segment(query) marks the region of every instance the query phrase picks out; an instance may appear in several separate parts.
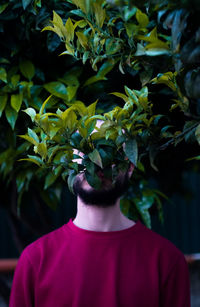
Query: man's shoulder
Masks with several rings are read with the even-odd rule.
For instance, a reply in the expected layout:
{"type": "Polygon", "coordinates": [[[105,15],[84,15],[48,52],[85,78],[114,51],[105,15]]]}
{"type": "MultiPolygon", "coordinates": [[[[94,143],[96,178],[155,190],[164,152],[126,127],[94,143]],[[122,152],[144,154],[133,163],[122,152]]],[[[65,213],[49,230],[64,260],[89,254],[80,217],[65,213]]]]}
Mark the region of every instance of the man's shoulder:
{"type": "Polygon", "coordinates": [[[156,252],[165,257],[165,255],[169,257],[174,259],[175,258],[183,257],[183,255],[179,248],[173,243],[168,239],[159,234],[153,230],[146,227],[147,226],[142,225],[143,230],[141,233],[141,239],[144,243],[146,251],[156,252]]]}
{"type": "Polygon", "coordinates": [[[67,240],[67,235],[65,238],[65,230],[64,232],[65,225],[62,226],[42,236],[34,241],[28,245],[27,245],[23,251],[23,254],[27,256],[27,257],[31,259],[41,257],[41,256],[44,252],[47,253],[52,251],[59,247],[66,238],[67,240]]]}

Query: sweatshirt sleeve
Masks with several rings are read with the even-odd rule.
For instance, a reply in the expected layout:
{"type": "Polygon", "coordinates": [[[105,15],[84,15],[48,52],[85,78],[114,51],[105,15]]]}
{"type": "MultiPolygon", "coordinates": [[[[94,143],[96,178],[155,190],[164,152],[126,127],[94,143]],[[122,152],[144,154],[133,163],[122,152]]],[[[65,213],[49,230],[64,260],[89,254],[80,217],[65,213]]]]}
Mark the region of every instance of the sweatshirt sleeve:
{"type": "Polygon", "coordinates": [[[181,253],[178,258],[175,263],[174,263],[167,276],[162,285],[161,294],[161,306],[164,307],[174,306],[179,307],[190,307],[190,283],[188,266],[184,257],[181,253]]]}
{"type": "Polygon", "coordinates": [[[15,271],[12,285],[10,298],[9,307],[30,307],[34,306],[34,288],[33,284],[34,278],[34,271],[27,254],[27,249],[25,249],[22,253],[18,261],[15,271]]]}

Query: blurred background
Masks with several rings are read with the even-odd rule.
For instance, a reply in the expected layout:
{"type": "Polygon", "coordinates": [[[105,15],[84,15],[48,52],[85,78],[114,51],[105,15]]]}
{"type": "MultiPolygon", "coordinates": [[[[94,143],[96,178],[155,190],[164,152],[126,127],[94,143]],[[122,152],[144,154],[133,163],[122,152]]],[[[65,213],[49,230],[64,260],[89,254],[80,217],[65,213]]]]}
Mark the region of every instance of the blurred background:
{"type": "MultiPolygon", "coordinates": [[[[39,111],[45,99],[51,94],[53,98],[45,108],[54,113],[59,108],[63,111],[75,101],[83,101],[87,106],[99,98],[98,112],[106,112],[122,104],[121,97],[125,87],[138,90],[147,85],[149,92],[149,100],[152,104],[152,118],[146,117],[150,121],[137,120],[144,127],[137,137],[139,164],[131,179],[132,188],[122,200],[121,205],[122,212],[131,219],[135,220],[139,219],[148,227],[170,240],[184,253],[190,271],[192,307],[200,306],[200,205],[200,168],[199,164],[200,126],[200,46],[200,26],[198,1],[179,0],[175,1],[126,1],[100,1],[84,0],[85,9],[72,1],[52,0],[2,0],[0,4],[0,188],[1,192],[0,203],[0,307],[8,306],[13,274],[19,257],[23,249],[36,239],[68,222],[70,218],[76,216],[76,198],[68,189],[67,182],[53,169],[40,168],[39,158],[35,153],[29,140],[21,139],[18,135],[26,135],[28,128],[39,133],[32,120],[30,108],[39,111]],[[53,11],[61,17],[67,29],[66,22],[69,17],[84,35],[91,49],[85,50],[86,46],[78,36],[66,46],[66,37],[60,37],[59,29],[41,32],[45,26],[53,27],[53,11]],[[88,30],[87,18],[91,18],[94,27],[98,20],[98,35],[88,30]],[[104,17],[101,21],[93,5],[94,1],[104,17]],[[27,158],[27,154],[31,155],[33,163],[18,160],[27,158]],[[112,92],[118,92],[118,97],[109,95],[112,92]],[[65,51],[69,52],[62,56],[58,56],[65,51]]],[[[62,156],[55,156],[56,161],[62,161],[62,156]]],[[[44,119],[43,128],[49,130],[44,119]]]]}

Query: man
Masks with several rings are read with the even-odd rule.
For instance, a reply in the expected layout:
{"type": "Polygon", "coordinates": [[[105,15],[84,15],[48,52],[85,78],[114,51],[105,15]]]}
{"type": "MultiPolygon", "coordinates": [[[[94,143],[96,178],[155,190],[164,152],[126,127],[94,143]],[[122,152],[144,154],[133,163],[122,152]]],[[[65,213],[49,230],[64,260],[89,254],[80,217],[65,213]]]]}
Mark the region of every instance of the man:
{"type": "Polygon", "coordinates": [[[74,184],[74,190],[77,195],[77,214],[75,218],[60,228],[44,236],[25,248],[19,260],[14,277],[10,301],[10,307],[27,307],[31,306],[42,307],[161,307],[190,307],[190,290],[188,269],[183,254],[169,241],[145,227],[140,221],[131,221],[120,212],[120,197],[127,188],[128,181],[135,167],[131,163],[129,169],[126,173],[120,172],[114,186],[110,180],[104,177],[102,172],[98,173],[104,188],[97,191],[88,184],[83,174],[77,175],[74,184]]]}

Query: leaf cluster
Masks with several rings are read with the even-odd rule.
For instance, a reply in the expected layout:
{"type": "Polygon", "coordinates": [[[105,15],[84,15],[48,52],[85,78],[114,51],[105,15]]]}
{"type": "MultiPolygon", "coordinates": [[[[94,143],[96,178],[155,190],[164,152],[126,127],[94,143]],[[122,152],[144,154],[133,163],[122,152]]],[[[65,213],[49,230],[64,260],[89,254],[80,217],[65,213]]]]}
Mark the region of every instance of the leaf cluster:
{"type": "Polygon", "coordinates": [[[122,204],[122,208],[130,218],[139,217],[150,227],[149,211],[156,204],[162,218],[160,199],[164,196],[148,185],[148,177],[151,172],[147,166],[153,167],[153,175],[156,179],[155,170],[159,170],[159,157],[167,157],[168,148],[174,146],[176,151],[183,142],[189,149],[188,157],[199,159],[198,147],[200,143],[199,122],[199,45],[199,25],[198,16],[185,1],[131,1],[73,0],[69,1],[11,0],[0,3],[0,125],[1,129],[0,150],[0,174],[9,194],[11,184],[16,187],[18,198],[18,206],[23,203],[23,195],[29,191],[31,185],[35,184],[48,205],[54,208],[63,184],[60,178],[67,179],[71,189],[77,173],[84,172],[89,183],[96,188],[100,188],[100,181],[97,172],[102,171],[114,182],[119,169],[126,170],[130,161],[137,166],[134,183],[135,195],[131,189],[122,204]],[[101,128],[96,127],[98,119],[103,122],[101,128]],[[84,153],[75,155],[74,150],[84,153]],[[55,197],[47,197],[53,193],[55,197]],[[44,186],[45,192],[40,187],[44,186]]]}

